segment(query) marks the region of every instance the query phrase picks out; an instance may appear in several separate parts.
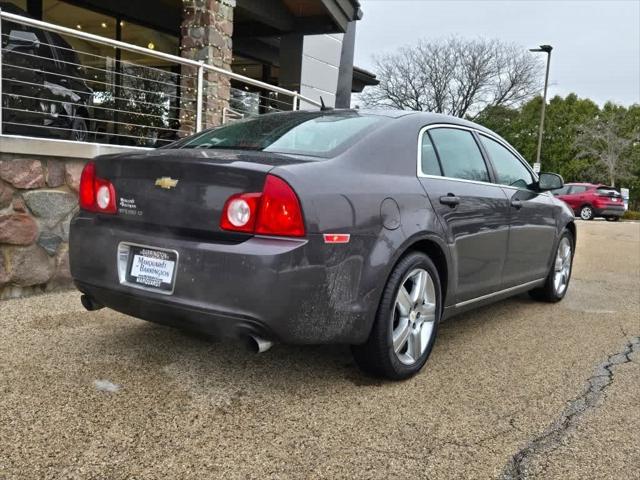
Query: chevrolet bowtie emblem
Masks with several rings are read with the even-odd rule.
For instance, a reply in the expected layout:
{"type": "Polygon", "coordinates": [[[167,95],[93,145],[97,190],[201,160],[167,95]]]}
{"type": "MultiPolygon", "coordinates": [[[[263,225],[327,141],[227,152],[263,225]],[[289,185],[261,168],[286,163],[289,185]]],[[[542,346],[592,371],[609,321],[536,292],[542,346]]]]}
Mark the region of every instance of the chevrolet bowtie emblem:
{"type": "Polygon", "coordinates": [[[176,187],[178,180],[173,179],[169,177],[163,177],[156,179],[155,184],[155,185],[164,189],[170,189],[176,187]]]}

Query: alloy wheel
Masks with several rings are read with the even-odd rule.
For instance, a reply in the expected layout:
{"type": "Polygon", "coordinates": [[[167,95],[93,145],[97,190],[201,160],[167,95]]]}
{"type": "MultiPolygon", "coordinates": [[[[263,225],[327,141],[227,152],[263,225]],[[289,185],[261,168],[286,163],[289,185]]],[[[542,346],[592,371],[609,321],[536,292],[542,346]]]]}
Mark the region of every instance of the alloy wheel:
{"type": "Polygon", "coordinates": [[[566,236],[561,239],[557,252],[554,267],[554,288],[557,296],[561,296],[566,290],[569,280],[571,268],[571,262],[572,254],[570,241],[566,236]]]}
{"type": "Polygon", "coordinates": [[[434,281],[426,270],[419,268],[413,270],[406,276],[399,289],[396,298],[391,320],[392,326],[393,349],[399,361],[406,365],[411,365],[417,362],[426,350],[433,333],[437,308],[437,300],[434,281]]]}
{"type": "Polygon", "coordinates": [[[585,220],[589,220],[592,218],[593,214],[591,207],[586,206],[581,209],[580,215],[581,219],[585,220]]]}

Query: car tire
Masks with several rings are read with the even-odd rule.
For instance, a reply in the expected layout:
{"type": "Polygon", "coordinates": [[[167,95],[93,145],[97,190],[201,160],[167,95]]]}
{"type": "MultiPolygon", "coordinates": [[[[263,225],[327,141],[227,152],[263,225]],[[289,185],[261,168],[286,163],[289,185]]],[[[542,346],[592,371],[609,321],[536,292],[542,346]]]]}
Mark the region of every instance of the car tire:
{"type": "Polygon", "coordinates": [[[563,299],[568,289],[571,277],[575,246],[573,235],[567,230],[565,230],[559,240],[554,257],[554,261],[552,265],[549,273],[543,286],[532,290],[529,293],[532,298],[536,300],[553,303],[557,302],[563,299]],[[568,245],[569,251],[568,259],[564,250],[568,245]]]}
{"type": "Polygon", "coordinates": [[[419,372],[426,362],[434,345],[442,309],[442,299],[440,277],[432,261],[421,252],[412,252],[403,257],[394,268],[384,288],[373,326],[368,339],[364,344],[352,346],[352,351],[356,362],[361,369],[372,375],[393,380],[400,380],[408,378],[419,372]]]}
{"type": "Polygon", "coordinates": [[[79,116],[73,119],[69,136],[70,136],[69,140],[84,142],[88,141],[88,128],[86,118],[79,116]]]}
{"type": "Polygon", "coordinates": [[[593,220],[594,216],[593,208],[589,205],[585,205],[581,207],[579,214],[580,218],[587,221],[589,220],[593,220]]]}
{"type": "Polygon", "coordinates": [[[614,216],[608,216],[610,217],[605,217],[606,221],[615,222],[619,221],[620,219],[620,217],[614,216]]]}

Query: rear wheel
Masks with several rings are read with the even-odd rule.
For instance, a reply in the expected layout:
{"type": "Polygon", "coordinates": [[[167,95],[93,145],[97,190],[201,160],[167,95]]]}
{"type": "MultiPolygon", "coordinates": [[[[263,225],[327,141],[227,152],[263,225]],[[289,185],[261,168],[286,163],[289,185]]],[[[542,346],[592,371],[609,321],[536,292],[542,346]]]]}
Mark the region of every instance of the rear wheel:
{"type": "Polygon", "coordinates": [[[403,258],[394,269],[385,287],[372,330],[366,344],[351,347],[358,366],[372,375],[398,380],[413,376],[423,367],[434,345],[441,308],[441,287],[438,272],[428,256],[414,251],[403,258]]]}
{"type": "Polygon", "coordinates": [[[86,119],[80,116],[74,118],[71,125],[70,136],[70,140],[79,141],[83,142],[88,140],[88,128],[86,119]]]}
{"type": "Polygon", "coordinates": [[[586,205],[581,208],[580,213],[580,218],[583,220],[592,220],[594,217],[594,213],[592,207],[588,205],[586,205]]]}
{"type": "Polygon", "coordinates": [[[614,216],[608,216],[610,217],[605,217],[606,219],[606,221],[611,221],[615,222],[619,221],[620,217],[614,216]]]}
{"type": "Polygon", "coordinates": [[[569,231],[565,231],[559,241],[554,261],[545,283],[542,287],[529,291],[531,297],[537,300],[549,302],[558,302],[564,297],[568,288],[572,271],[572,266],[574,246],[573,237],[569,231]]]}

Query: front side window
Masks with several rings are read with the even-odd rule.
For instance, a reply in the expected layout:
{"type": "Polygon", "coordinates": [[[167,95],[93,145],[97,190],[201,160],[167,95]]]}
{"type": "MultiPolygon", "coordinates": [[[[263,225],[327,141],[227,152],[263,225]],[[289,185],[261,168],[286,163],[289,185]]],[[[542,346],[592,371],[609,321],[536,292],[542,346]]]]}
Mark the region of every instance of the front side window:
{"type": "Polygon", "coordinates": [[[587,186],[583,186],[577,185],[579,186],[572,186],[571,189],[570,193],[573,194],[577,194],[584,193],[588,188],[587,186]]]}
{"type": "Polygon", "coordinates": [[[528,188],[534,183],[534,179],[529,169],[511,152],[497,141],[483,135],[481,140],[486,149],[497,174],[497,180],[499,184],[521,188],[528,188]]]}
{"type": "Polygon", "coordinates": [[[439,156],[444,176],[468,180],[489,182],[489,176],[487,168],[479,148],[471,132],[462,129],[444,128],[438,128],[429,130],[431,137],[439,156]]]}

